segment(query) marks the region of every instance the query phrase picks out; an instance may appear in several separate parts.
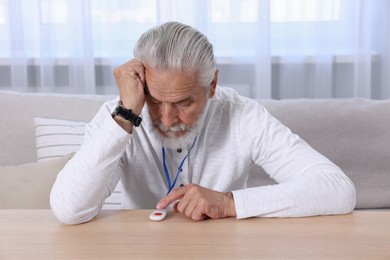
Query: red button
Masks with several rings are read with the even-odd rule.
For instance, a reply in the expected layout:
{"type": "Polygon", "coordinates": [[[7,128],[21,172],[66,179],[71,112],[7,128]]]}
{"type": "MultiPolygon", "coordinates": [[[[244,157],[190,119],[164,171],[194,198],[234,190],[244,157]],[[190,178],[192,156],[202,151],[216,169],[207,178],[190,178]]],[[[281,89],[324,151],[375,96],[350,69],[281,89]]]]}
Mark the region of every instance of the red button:
{"type": "Polygon", "coordinates": [[[159,212],[157,212],[153,214],[156,216],[161,216],[163,214],[159,212]]]}

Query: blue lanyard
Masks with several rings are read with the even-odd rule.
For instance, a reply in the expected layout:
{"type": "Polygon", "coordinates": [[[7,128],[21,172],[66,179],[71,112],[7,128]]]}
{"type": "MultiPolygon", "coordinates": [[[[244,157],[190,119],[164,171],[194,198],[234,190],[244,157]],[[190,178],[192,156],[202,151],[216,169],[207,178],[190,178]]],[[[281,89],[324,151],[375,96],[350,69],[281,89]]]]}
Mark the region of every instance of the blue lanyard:
{"type": "Polygon", "coordinates": [[[185,156],[181,162],[179,166],[174,180],[172,184],[171,181],[169,171],[166,164],[165,149],[163,146],[162,149],[163,165],[165,173],[168,185],[168,190],[167,194],[171,192],[175,185],[182,168],[183,165],[185,161],[189,155],[192,149],[193,148],[197,138],[197,136],[196,136],[191,147],[190,148],[188,152],[185,156]]]}

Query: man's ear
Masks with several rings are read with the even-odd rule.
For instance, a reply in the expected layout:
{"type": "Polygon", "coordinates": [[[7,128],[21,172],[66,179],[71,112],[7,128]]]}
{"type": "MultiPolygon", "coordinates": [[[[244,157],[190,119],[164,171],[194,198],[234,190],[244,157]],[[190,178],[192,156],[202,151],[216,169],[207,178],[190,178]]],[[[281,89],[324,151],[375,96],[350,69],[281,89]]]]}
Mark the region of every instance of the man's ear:
{"type": "Polygon", "coordinates": [[[214,96],[216,89],[218,77],[219,70],[216,70],[214,76],[214,77],[210,85],[209,96],[209,98],[212,98],[214,96]]]}

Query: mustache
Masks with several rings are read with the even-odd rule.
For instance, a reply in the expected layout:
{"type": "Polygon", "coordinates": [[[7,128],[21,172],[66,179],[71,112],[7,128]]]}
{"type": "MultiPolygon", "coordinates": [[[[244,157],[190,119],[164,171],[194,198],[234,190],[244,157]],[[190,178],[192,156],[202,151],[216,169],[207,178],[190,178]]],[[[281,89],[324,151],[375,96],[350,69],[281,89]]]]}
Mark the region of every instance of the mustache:
{"type": "Polygon", "coordinates": [[[175,132],[188,131],[192,129],[187,125],[185,124],[177,124],[170,127],[167,127],[162,124],[162,122],[155,120],[157,121],[153,121],[153,127],[157,128],[164,132],[175,132]]]}

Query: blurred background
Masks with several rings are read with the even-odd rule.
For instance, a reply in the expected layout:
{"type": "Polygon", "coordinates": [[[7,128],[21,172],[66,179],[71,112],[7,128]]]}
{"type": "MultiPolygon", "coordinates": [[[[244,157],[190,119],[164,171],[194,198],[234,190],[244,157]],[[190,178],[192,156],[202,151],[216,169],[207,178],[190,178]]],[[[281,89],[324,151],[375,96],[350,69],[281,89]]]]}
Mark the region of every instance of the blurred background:
{"type": "Polygon", "coordinates": [[[206,35],[213,44],[219,71],[219,85],[233,88],[243,95],[253,98],[335,98],[358,97],[377,99],[390,99],[390,0],[384,0],[99,0],[0,0],[0,90],[11,90],[25,92],[75,93],[88,94],[116,94],[117,90],[112,74],[112,70],[133,57],[132,51],[136,41],[143,32],[155,25],[174,20],[194,26],[206,35]]]}

